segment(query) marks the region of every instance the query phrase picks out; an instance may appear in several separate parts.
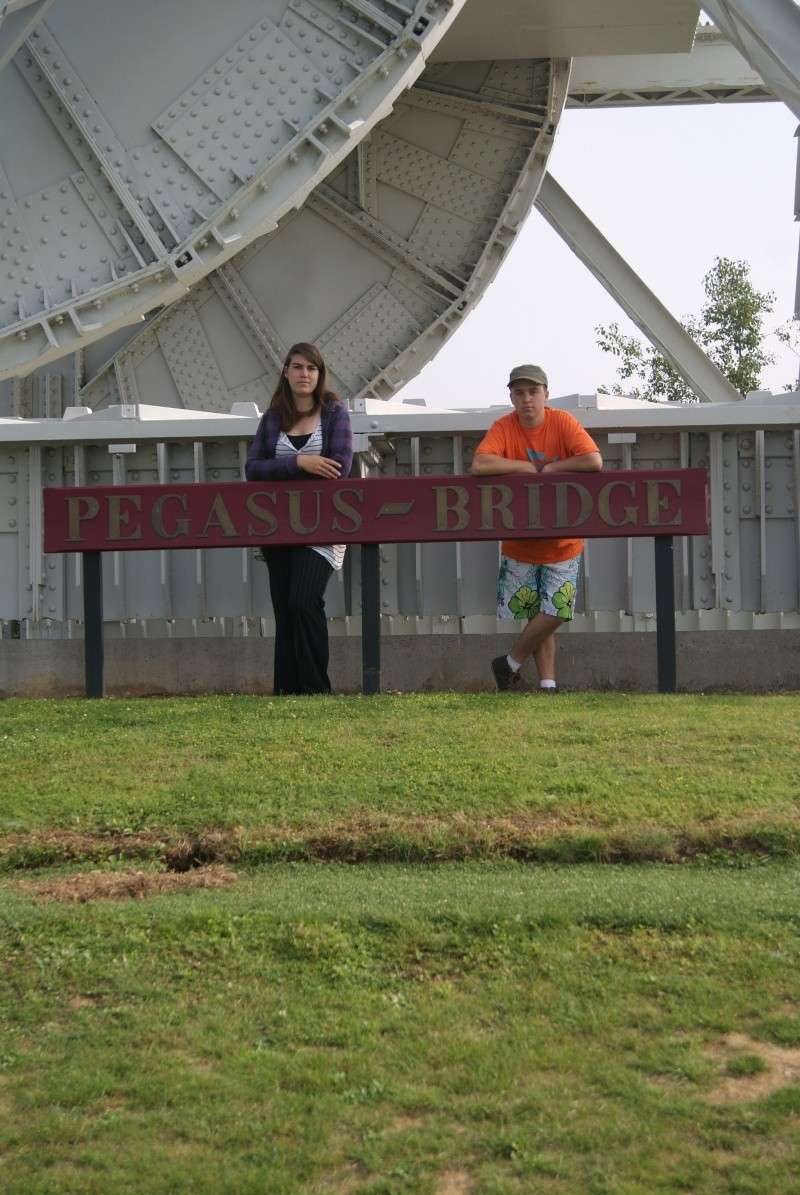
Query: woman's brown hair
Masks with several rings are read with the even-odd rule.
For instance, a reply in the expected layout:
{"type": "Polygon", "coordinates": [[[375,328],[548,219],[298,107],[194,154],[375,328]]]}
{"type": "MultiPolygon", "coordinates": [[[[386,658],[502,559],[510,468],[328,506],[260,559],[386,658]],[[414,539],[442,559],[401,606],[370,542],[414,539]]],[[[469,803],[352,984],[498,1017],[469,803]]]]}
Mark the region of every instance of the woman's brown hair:
{"type": "Polygon", "coordinates": [[[338,400],[338,396],[326,386],[327,371],[323,357],[315,345],[300,341],[290,348],[283,364],[279,381],[271,400],[270,409],[275,410],[279,413],[281,430],[286,431],[296,422],[297,414],[286,371],[293,357],[298,355],[318,368],[318,379],[313,394],[315,408],[323,409],[328,403],[338,400]]]}

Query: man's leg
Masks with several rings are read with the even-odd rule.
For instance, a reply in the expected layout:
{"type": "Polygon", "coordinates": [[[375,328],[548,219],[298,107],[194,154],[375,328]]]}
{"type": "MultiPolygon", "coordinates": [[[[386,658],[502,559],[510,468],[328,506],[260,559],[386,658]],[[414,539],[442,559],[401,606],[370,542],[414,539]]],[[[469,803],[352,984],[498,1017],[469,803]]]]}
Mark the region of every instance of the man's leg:
{"type": "MultiPolygon", "coordinates": [[[[511,657],[521,665],[533,654],[537,654],[542,647],[553,637],[554,633],[562,623],[562,618],[544,613],[539,613],[528,622],[509,653],[511,657]]],[[[545,647],[545,652],[551,651],[551,657],[554,663],[555,648],[554,641],[550,647],[545,647]]]]}
{"type": "Polygon", "coordinates": [[[508,654],[492,662],[492,670],[499,689],[513,688],[518,684],[520,668],[531,655],[535,656],[541,688],[549,692],[555,692],[555,631],[573,616],[580,562],[580,557],[550,565],[529,566],[528,570],[503,556],[498,584],[498,616],[503,617],[508,609],[516,616],[527,607],[531,609],[532,616],[508,654]]]}
{"type": "Polygon", "coordinates": [[[539,676],[540,684],[545,681],[551,681],[555,684],[556,638],[555,634],[551,634],[541,642],[539,646],[534,652],[535,661],[539,676]]]}

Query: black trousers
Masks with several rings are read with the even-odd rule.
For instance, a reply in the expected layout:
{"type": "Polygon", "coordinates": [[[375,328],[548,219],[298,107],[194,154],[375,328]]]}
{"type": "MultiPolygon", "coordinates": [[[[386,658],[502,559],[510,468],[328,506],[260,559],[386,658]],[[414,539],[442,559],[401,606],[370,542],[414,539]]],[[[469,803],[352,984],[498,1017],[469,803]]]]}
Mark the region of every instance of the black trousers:
{"type": "Polygon", "coordinates": [[[328,673],[329,650],[324,593],[332,571],[331,565],[318,553],[309,548],[285,546],[263,549],[269,573],[270,592],[275,621],[274,694],[306,694],[329,693],[331,689],[328,673]]]}

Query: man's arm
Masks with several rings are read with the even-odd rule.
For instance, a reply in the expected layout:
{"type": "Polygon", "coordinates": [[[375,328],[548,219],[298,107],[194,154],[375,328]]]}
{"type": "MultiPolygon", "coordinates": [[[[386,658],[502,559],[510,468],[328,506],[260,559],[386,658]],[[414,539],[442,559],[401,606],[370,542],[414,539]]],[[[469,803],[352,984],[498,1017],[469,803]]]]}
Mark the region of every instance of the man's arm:
{"type": "Polygon", "coordinates": [[[539,472],[533,462],[510,459],[494,454],[483,453],[474,455],[470,469],[470,473],[474,475],[491,475],[524,473],[529,474],[539,472]]]}
{"type": "Polygon", "coordinates": [[[592,472],[602,470],[603,464],[602,457],[599,452],[591,452],[574,456],[562,460],[546,462],[539,472],[592,472]]]}
{"type": "Polygon", "coordinates": [[[538,468],[533,462],[509,459],[495,454],[475,454],[470,471],[474,475],[524,474],[552,472],[589,472],[600,471],[603,466],[602,458],[600,452],[590,452],[561,460],[548,462],[538,468]]]}

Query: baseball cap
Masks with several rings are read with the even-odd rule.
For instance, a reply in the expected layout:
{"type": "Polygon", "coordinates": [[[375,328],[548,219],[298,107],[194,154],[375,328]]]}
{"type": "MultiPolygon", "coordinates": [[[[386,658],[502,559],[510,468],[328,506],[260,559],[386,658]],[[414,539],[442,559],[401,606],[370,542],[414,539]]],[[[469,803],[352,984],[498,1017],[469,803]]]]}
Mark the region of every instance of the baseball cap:
{"type": "Polygon", "coordinates": [[[539,384],[547,388],[548,384],[547,375],[541,367],[527,364],[518,366],[512,369],[509,379],[508,386],[511,387],[515,382],[523,380],[539,384]]]}

